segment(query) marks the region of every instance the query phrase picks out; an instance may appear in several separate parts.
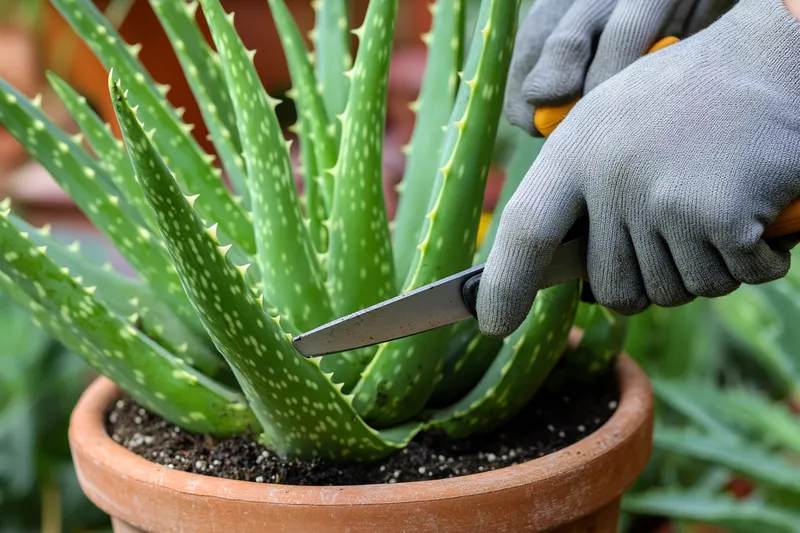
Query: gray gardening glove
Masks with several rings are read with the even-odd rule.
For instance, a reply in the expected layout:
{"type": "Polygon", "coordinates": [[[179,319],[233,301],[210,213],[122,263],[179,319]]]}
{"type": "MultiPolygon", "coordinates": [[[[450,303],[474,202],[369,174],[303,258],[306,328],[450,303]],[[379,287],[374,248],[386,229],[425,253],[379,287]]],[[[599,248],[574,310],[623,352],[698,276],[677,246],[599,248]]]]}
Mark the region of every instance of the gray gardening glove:
{"type": "Polygon", "coordinates": [[[516,329],[529,311],[554,250],[577,219],[589,215],[588,277],[596,302],[627,315],[643,311],[651,302],[665,307],[684,304],[698,296],[713,297],[728,294],[742,283],[763,283],[784,276],[789,268],[789,250],[797,239],[770,246],[761,239],[762,230],[800,193],[800,22],[786,10],[781,0],[743,0],[708,28],[683,41],[639,60],[584,97],[553,133],[505,209],[478,291],[477,314],[480,329],[489,336],[505,336],[516,329]]]}
{"type": "Polygon", "coordinates": [[[683,37],[706,26],[734,4],[736,0],[537,0],[525,18],[518,33],[506,87],[505,113],[510,123],[538,136],[533,125],[533,117],[536,106],[563,104],[578,98],[638,59],[661,37],[668,35],[683,37]],[[595,41],[598,49],[593,51],[595,41]]]}

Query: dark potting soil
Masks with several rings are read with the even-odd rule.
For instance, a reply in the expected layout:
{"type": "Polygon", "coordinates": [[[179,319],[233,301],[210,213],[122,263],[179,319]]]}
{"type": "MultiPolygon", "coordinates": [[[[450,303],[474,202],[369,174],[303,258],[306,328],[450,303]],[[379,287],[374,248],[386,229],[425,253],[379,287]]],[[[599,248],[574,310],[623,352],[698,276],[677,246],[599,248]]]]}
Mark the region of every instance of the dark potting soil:
{"type": "Polygon", "coordinates": [[[618,398],[617,383],[612,371],[590,384],[572,384],[565,382],[555,391],[540,391],[523,411],[502,427],[490,434],[452,441],[442,433],[431,432],[419,435],[404,449],[377,463],[340,465],[317,461],[284,461],[268,451],[251,435],[222,439],[189,433],[167,422],[143,408],[128,396],[123,396],[111,409],[107,417],[106,430],[113,439],[138,455],[155,463],[178,470],[236,480],[299,485],[342,485],[390,483],[447,478],[487,471],[514,465],[552,453],[579,441],[603,425],[616,410],[618,398]]]}

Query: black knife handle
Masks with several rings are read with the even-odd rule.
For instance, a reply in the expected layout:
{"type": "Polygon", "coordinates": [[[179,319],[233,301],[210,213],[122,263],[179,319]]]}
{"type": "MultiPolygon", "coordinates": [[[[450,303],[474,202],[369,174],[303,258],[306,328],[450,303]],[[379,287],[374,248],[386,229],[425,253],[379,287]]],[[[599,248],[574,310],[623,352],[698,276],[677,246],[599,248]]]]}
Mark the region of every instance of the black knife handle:
{"type": "Polygon", "coordinates": [[[476,305],[477,301],[477,295],[482,273],[482,271],[469,278],[463,283],[461,293],[462,291],[462,298],[467,309],[473,318],[477,319],[476,305]]]}
{"type": "MultiPolygon", "coordinates": [[[[478,290],[483,270],[480,264],[478,273],[468,279],[463,283],[461,291],[463,301],[467,309],[473,318],[477,319],[477,314],[476,310],[478,290]]],[[[568,231],[562,240],[562,244],[578,237],[588,235],[589,218],[585,215],[578,219],[568,231]]],[[[581,296],[581,300],[588,303],[596,303],[594,296],[588,283],[584,281],[581,296]]]]}

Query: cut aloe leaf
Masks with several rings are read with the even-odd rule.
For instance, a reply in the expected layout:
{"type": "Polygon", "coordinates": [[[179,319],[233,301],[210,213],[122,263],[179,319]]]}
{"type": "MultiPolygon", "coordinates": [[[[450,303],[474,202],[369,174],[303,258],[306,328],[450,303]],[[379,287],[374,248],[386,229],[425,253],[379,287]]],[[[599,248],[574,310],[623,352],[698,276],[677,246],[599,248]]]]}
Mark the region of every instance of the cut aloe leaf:
{"type": "Polygon", "coordinates": [[[142,278],[167,301],[187,324],[196,323],[197,318],[187,300],[165,248],[158,235],[147,230],[143,221],[115,187],[107,172],[77,144],[53,124],[41,110],[14,88],[0,80],[0,122],[26,148],[33,158],[40,162],[53,178],[89,219],[116,247],[127,261],[142,278]]]}
{"type": "MultiPolygon", "coordinates": [[[[306,359],[295,351],[288,334],[280,327],[280,315],[271,316],[264,310],[274,308],[264,295],[257,299],[244,280],[245,265],[237,266],[228,261],[227,252],[231,245],[221,245],[212,231],[204,227],[197,213],[193,210],[191,198],[184,195],[160,156],[146,136],[119,85],[110,81],[110,91],[137,177],[154,212],[186,292],[210,336],[231,367],[264,432],[263,439],[277,454],[304,459],[318,457],[334,460],[374,460],[392,453],[405,445],[420,428],[412,424],[382,434],[367,426],[356,414],[350,402],[320,369],[317,359],[306,359]]],[[[211,25],[216,24],[213,13],[209,18],[211,25]]]]}
{"type": "Polygon", "coordinates": [[[70,25],[90,47],[105,68],[112,69],[129,81],[127,87],[131,96],[140,106],[140,116],[154,132],[152,141],[164,155],[166,161],[178,182],[189,192],[201,195],[195,207],[204,216],[216,220],[221,228],[245,251],[252,254],[256,252],[255,239],[252,222],[243,206],[230,194],[221,178],[221,170],[211,166],[212,156],[205,154],[191,134],[192,126],[182,122],[178,112],[171,107],[165,96],[169,87],[157,85],[136,57],[139,47],[127,45],[91,0],[51,0],[54,6],[70,25]]]}
{"type": "Polygon", "coordinates": [[[305,331],[331,320],[333,313],[316,251],[304,221],[294,180],[287,143],[283,136],[274,110],[278,102],[267,94],[260,81],[252,61],[254,55],[246,50],[232,23],[232,14],[227,15],[219,3],[211,0],[202,0],[201,4],[222,60],[223,68],[229,87],[235,87],[231,94],[242,141],[250,181],[252,209],[258,244],[258,261],[263,277],[265,294],[298,327],[305,331]]]}
{"type": "Polygon", "coordinates": [[[503,341],[504,345],[479,383],[466,395],[453,405],[434,413],[429,424],[433,427],[442,428],[451,438],[460,438],[472,434],[492,431],[512,418],[529,402],[561,357],[566,347],[580,297],[580,281],[572,281],[539,292],[531,312],[521,326],[503,341]]]}
{"type": "Polygon", "coordinates": [[[394,256],[399,286],[404,282],[418,244],[438,168],[446,126],[452,110],[458,84],[458,74],[462,66],[464,0],[441,0],[429,5],[433,16],[432,31],[422,36],[422,40],[428,47],[425,73],[418,99],[410,106],[416,117],[412,138],[408,146],[405,171],[398,188],[399,200],[394,223],[394,256]]]}
{"type": "MultiPolygon", "coordinates": [[[[516,32],[516,12],[519,4],[518,0],[483,0],[477,26],[479,30],[474,38],[446,134],[438,170],[422,234],[403,292],[429,284],[470,267],[473,259],[486,179],[491,161],[492,146],[500,116],[507,72],[516,32]]],[[[441,370],[450,335],[450,328],[438,329],[381,345],[354,390],[356,408],[374,426],[392,425],[405,420],[417,413],[429,399],[441,370]]]]}
{"type": "Polygon", "coordinates": [[[115,314],[93,296],[96,287],[80,285],[82,280],[72,277],[47,257],[45,247],[36,246],[8,220],[5,210],[0,218],[0,269],[4,274],[0,279],[1,289],[28,309],[44,329],[86,360],[90,365],[117,384],[144,406],[168,420],[190,431],[226,436],[244,433],[257,422],[240,396],[225,389],[191,367],[148,338],[125,319],[115,314]]]}
{"type": "Polygon", "coordinates": [[[197,24],[196,13],[199,3],[195,0],[189,2],[170,0],[150,0],[150,4],[167,34],[191,89],[197,101],[198,106],[213,143],[236,193],[241,196],[244,206],[250,205],[247,173],[238,132],[234,110],[225,80],[219,56],[209,47],[197,24]]]}

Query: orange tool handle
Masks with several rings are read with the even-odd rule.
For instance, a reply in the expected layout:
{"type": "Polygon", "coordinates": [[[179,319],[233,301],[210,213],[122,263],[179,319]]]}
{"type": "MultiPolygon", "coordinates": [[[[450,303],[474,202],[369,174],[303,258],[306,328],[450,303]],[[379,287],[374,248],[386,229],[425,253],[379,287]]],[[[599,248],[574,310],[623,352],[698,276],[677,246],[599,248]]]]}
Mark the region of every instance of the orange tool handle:
{"type": "Polygon", "coordinates": [[[800,199],[796,199],[787,206],[778,216],[775,221],[766,228],[763,235],[767,239],[791,235],[791,234],[800,233],[800,199]]]}
{"type": "MultiPolygon", "coordinates": [[[[800,232],[800,199],[796,199],[784,209],[773,223],[767,227],[764,233],[764,238],[773,238],[785,236],[800,232]]],[[[579,99],[561,106],[544,107],[536,109],[534,116],[534,126],[545,138],[551,134],[577,103],[579,99]]],[[[656,51],[678,42],[678,38],[670,36],[662,39],[657,42],[648,50],[648,54],[656,51]]]]}
{"type": "MultiPolygon", "coordinates": [[[[550,135],[567,115],[572,108],[578,103],[579,99],[573,101],[559,106],[536,108],[534,115],[534,125],[541,134],[546,137],[550,135]]],[[[670,36],[662,39],[657,42],[648,50],[648,54],[659,50],[675,43],[680,39],[670,36]]]]}

